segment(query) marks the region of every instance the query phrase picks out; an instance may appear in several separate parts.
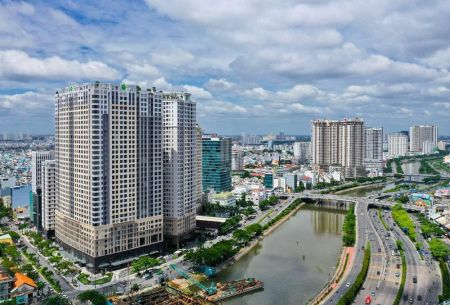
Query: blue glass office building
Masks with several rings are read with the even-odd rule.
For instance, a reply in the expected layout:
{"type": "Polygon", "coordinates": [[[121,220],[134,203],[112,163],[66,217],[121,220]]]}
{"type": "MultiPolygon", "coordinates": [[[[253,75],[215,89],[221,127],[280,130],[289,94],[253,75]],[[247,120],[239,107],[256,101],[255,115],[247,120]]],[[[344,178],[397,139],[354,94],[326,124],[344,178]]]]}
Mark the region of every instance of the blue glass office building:
{"type": "Polygon", "coordinates": [[[207,136],[206,135],[202,137],[202,174],[203,192],[212,189],[217,193],[222,192],[231,191],[232,187],[231,182],[231,139],[227,138],[207,136]]]}

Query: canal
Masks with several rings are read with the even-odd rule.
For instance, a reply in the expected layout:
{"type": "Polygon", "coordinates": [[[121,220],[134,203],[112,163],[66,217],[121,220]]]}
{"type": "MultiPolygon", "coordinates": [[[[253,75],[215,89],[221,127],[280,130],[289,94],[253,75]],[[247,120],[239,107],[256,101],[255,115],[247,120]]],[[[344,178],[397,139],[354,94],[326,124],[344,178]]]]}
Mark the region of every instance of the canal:
{"type": "Polygon", "coordinates": [[[218,274],[215,278],[216,281],[221,282],[249,277],[254,277],[263,281],[265,285],[264,291],[257,292],[223,302],[224,305],[270,305],[274,304],[293,305],[305,304],[319,292],[333,275],[342,249],[341,230],[345,214],[344,210],[321,208],[306,204],[297,214],[281,225],[271,234],[264,238],[262,242],[247,255],[232,266],[218,274]]]}
{"type": "Polygon", "coordinates": [[[402,165],[402,169],[404,173],[405,174],[409,174],[416,175],[420,173],[419,171],[421,164],[421,163],[417,161],[414,161],[412,162],[403,163],[402,165]]]}

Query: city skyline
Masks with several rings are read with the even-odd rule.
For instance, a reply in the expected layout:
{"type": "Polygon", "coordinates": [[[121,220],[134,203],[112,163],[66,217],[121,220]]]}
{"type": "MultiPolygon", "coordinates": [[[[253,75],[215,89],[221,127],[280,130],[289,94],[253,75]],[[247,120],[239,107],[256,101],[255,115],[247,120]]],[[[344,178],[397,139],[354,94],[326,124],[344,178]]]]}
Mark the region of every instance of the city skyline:
{"type": "Polygon", "coordinates": [[[218,1],[214,5],[205,1],[128,1],[125,9],[122,4],[103,1],[92,3],[63,1],[3,2],[0,6],[0,15],[4,21],[0,45],[0,131],[53,134],[53,100],[55,91],[69,85],[95,81],[122,82],[169,91],[188,91],[198,106],[198,122],[206,132],[217,132],[224,135],[244,132],[261,134],[279,130],[292,134],[309,134],[311,120],[322,118],[339,119],[356,116],[364,118],[366,126],[383,127],[386,133],[403,130],[414,124],[439,125],[441,134],[450,134],[450,129],[447,125],[450,93],[449,50],[447,36],[449,3],[444,1],[432,2],[425,11],[419,2],[336,2],[322,1],[318,4],[286,2],[275,5],[269,2],[218,1]]]}

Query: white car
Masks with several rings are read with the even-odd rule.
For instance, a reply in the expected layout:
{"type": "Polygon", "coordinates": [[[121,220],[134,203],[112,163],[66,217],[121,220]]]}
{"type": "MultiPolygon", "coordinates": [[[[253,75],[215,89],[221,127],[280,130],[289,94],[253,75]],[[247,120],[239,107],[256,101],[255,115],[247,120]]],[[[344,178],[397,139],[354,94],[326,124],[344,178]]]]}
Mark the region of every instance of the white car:
{"type": "Polygon", "coordinates": [[[347,288],[350,287],[350,283],[346,283],[346,286],[347,288]]]}

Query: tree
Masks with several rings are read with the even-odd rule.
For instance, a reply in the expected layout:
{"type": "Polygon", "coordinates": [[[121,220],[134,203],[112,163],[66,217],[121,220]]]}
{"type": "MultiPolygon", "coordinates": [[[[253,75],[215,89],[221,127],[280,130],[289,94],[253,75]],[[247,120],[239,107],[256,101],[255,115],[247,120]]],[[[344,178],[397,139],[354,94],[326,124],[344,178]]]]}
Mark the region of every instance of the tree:
{"type": "Polygon", "coordinates": [[[94,290],[87,290],[89,291],[85,291],[79,294],[77,297],[80,301],[91,301],[93,305],[105,305],[107,302],[107,298],[102,294],[94,290]]]}
{"type": "Polygon", "coordinates": [[[443,259],[450,255],[450,250],[447,246],[442,240],[435,238],[433,238],[429,243],[430,250],[432,254],[436,259],[443,258],[443,259]]]}
{"type": "Polygon", "coordinates": [[[69,300],[65,298],[60,295],[54,295],[44,300],[43,305],[70,305],[72,304],[69,300]]]}
{"type": "Polygon", "coordinates": [[[242,173],[241,177],[244,178],[250,178],[251,176],[249,172],[244,170],[242,173]]]}
{"type": "Polygon", "coordinates": [[[134,292],[136,292],[140,290],[140,285],[136,283],[131,287],[131,290],[134,292]]]}

